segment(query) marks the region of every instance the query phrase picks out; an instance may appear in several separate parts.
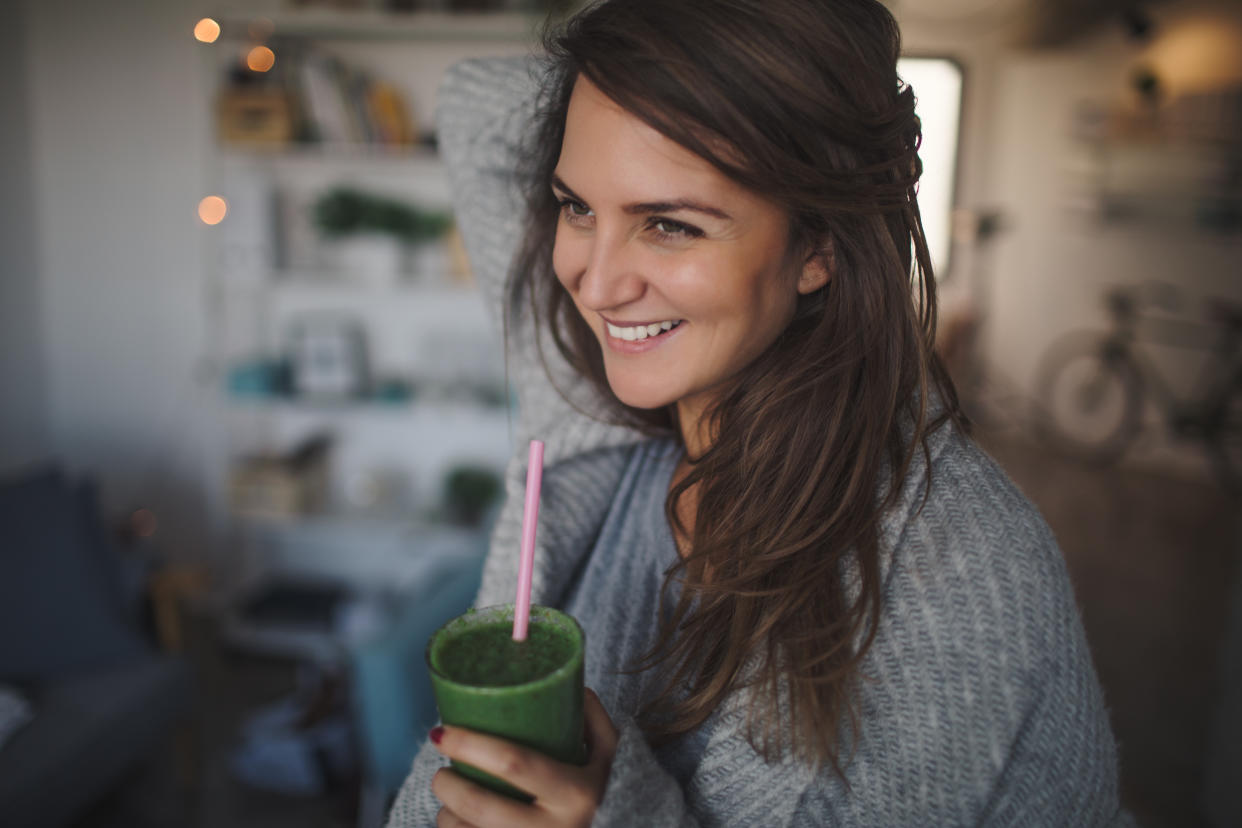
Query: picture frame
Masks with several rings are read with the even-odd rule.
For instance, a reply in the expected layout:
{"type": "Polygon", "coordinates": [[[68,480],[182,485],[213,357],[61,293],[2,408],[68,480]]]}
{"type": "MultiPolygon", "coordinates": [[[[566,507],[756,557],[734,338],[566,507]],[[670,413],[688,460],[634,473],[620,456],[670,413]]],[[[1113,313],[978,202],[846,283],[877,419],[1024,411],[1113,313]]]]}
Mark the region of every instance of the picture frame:
{"type": "Polygon", "coordinates": [[[292,391],[298,397],[340,400],[365,396],[369,387],[369,370],[366,332],[362,323],[351,317],[334,314],[309,314],[296,319],[289,328],[288,346],[292,391]]]}

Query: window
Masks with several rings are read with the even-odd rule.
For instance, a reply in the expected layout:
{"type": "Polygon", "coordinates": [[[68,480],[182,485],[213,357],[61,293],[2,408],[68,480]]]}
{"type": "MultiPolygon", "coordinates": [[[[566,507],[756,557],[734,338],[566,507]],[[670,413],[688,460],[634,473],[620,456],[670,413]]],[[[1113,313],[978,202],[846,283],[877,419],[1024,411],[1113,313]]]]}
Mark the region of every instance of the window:
{"type": "Polygon", "coordinates": [[[962,69],[952,60],[941,58],[901,58],[898,62],[898,72],[901,78],[912,87],[917,100],[916,111],[922,122],[923,137],[920,154],[923,164],[923,173],[918,192],[918,200],[934,271],[939,279],[948,274],[950,247],[951,217],[956,169],[962,86],[962,69]]]}

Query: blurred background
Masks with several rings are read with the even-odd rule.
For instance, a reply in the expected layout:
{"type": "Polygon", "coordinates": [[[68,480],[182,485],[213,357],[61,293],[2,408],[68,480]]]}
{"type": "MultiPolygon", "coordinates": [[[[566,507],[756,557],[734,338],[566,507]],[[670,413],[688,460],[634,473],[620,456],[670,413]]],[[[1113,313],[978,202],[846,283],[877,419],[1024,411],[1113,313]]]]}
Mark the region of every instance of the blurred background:
{"type": "MultiPolygon", "coordinates": [[[[434,92],[443,69],[465,56],[527,53],[541,20],[576,3],[503,0],[357,0],[281,2],[15,0],[0,7],[0,512],[0,824],[92,826],[377,826],[434,714],[420,663],[428,633],[471,602],[511,443],[513,411],[495,313],[479,300],[454,226],[433,132],[434,92]]],[[[903,78],[914,87],[924,124],[922,208],[942,294],[940,341],[983,443],[1045,514],[1065,552],[1120,747],[1124,801],[1145,826],[1242,825],[1242,588],[1238,566],[1242,473],[1242,3],[1169,0],[892,0],[904,34],[903,78]]]]}

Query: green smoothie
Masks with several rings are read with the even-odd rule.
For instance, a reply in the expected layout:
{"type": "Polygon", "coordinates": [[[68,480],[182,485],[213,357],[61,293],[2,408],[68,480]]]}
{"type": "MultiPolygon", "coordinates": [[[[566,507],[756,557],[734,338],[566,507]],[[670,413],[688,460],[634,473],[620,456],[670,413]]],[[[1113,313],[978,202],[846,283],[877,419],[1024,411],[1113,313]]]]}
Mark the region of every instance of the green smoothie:
{"type": "MultiPolygon", "coordinates": [[[[444,625],[430,639],[425,654],[442,722],[499,736],[535,749],[563,762],[582,765],[586,761],[583,725],[583,671],[584,635],[574,618],[548,607],[532,606],[528,637],[523,643],[512,641],[513,605],[504,605],[469,611],[444,625]]],[[[529,800],[530,796],[473,767],[454,761],[453,766],[460,773],[506,795],[529,800]]]]}

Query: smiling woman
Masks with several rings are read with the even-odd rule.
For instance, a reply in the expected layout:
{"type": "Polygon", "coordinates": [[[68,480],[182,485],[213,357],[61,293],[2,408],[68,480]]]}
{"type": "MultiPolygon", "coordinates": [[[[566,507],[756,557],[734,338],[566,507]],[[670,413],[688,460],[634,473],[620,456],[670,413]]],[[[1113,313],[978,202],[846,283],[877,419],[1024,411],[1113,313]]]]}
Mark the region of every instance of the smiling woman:
{"type": "MultiPolygon", "coordinates": [[[[473,61],[451,70],[440,92],[439,139],[452,173],[460,225],[487,300],[504,308],[508,357],[520,393],[522,434],[547,441],[534,598],[577,617],[586,635],[587,765],[561,764],[516,744],[452,726],[435,729],[390,815],[390,825],[696,826],[1125,824],[1117,799],[1115,747],[1063,561],[1046,525],[1004,475],[968,438],[952,386],[934,354],[935,286],[915,192],[922,172],[914,91],[897,77],[898,31],[888,11],[873,0],[615,0],[596,3],[548,38],[548,56],[528,61],[473,61]],[[440,767],[446,757],[468,762],[535,795],[532,803],[507,801],[440,767]]],[[[505,602],[513,595],[523,467],[516,457],[477,605],[505,602]]]]}

